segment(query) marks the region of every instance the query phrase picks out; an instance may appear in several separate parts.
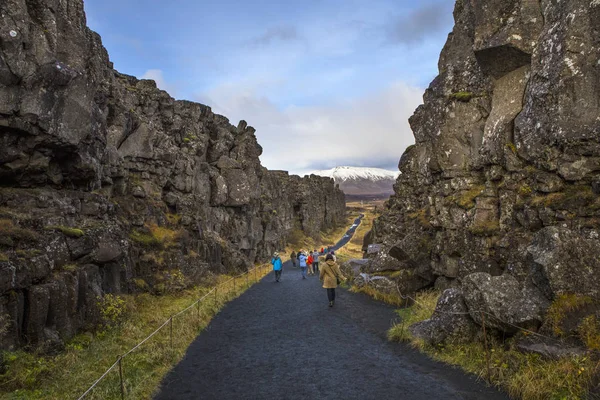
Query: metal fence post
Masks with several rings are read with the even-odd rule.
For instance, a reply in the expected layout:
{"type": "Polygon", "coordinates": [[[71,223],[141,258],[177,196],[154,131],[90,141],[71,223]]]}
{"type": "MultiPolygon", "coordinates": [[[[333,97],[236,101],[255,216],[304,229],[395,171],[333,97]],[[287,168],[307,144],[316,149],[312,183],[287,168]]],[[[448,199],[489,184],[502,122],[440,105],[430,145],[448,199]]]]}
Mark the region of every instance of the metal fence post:
{"type": "Polygon", "coordinates": [[[254,270],[255,282],[258,282],[257,273],[257,269],[255,266],[254,270]]]}
{"type": "Polygon", "coordinates": [[[199,329],[201,324],[200,317],[200,300],[198,300],[197,303],[197,315],[198,323],[198,327],[199,329]]]}
{"type": "MultiPolygon", "coordinates": [[[[218,290],[218,286],[219,285],[215,286],[214,296],[215,306],[216,308],[218,301],[217,294],[218,290]]],[[[215,308],[215,312],[216,314],[216,310],[215,308]]]]}
{"type": "Polygon", "coordinates": [[[120,385],[121,399],[124,400],[125,396],[125,390],[123,377],[122,360],[122,356],[119,355],[118,358],[119,373],[120,379],[120,385]]]}

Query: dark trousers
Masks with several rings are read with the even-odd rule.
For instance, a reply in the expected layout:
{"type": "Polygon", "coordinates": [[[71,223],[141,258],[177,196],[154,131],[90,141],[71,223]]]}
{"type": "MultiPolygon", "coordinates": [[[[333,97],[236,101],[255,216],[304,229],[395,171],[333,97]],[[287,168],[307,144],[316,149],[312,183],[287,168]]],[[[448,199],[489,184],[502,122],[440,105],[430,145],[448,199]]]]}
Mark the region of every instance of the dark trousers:
{"type": "Polygon", "coordinates": [[[313,268],[314,272],[318,272],[319,270],[319,264],[318,262],[314,262],[313,264],[313,268]]]}
{"type": "Polygon", "coordinates": [[[335,289],[333,288],[328,288],[327,291],[327,295],[330,302],[333,302],[335,299],[335,289]]]}
{"type": "Polygon", "coordinates": [[[281,277],[282,271],[283,270],[276,270],[275,273],[275,277],[277,281],[279,281],[281,277]]]}

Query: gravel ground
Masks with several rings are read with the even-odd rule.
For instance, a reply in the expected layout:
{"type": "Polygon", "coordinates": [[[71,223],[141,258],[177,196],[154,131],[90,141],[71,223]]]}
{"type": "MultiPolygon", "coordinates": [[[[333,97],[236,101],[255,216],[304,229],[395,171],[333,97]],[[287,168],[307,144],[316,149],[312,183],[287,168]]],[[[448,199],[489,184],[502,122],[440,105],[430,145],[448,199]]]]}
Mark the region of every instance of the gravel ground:
{"type": "Polygon", "coordinates": [[[386,331],[397,318],[393,308],[365,296],[338,289],[335,307],[329,309],[326,293],[315,275],[302,281],[299,269],[285,262],[281,283],[276,283],[272,273],[224,308],[189,348],[185,357],[165,378],[155,400],[204,399],[467,399],[508,399],[508,397],[454,368],[432,361],[424,355],[403,344],[391,343],[386,340],[386,331]]]}

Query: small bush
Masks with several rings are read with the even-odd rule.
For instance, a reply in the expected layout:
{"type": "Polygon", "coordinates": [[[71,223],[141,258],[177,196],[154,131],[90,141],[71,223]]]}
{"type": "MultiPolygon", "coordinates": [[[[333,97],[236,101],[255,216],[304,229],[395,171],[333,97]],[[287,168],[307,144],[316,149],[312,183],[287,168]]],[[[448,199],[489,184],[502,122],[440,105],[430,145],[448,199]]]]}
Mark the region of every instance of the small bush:
{"type": "Polygon", "coordinates": [[[117,295],[107,294],[102,297],[98,297],[97,302],[98,308],[99,308],[103,326],[107,328],[115,327],[119,325],[124,321],[126,314],[126,303],[124,299],[117,295]]]}

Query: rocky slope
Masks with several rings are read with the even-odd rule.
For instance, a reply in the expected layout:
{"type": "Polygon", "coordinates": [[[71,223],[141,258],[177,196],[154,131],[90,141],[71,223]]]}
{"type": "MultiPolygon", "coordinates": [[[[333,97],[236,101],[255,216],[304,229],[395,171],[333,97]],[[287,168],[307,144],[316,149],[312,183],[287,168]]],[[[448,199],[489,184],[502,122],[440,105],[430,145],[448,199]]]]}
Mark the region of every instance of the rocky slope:
{"type": "Polygon", "coordinates": [[[401,173],[384,214],[375,224],[365,243],[382,243],[382,249],[362,271],[367,273],[386,276],[406,294],[430,287],[457,289],[444,293],[434,319],[414,331],[433,342],[441,342],[452,336],[468,341],[477,330],[471,325],[481,323],[481,310],[490,314],[488,324],[506,334],[514,334],[518,327],[551,332],[546,313],[551,303],[561,296],[578,295],[587,304],[600,300],[600,48],[600,2],[585,0],[558,1],[492,0],[478,2],[458,0],[454,12],[456,24],[442,52],[439,63],[439,74],[424,95],[424,104],[418,108],[410,121],[417,142],[401,158],[399,166],[401,173]],[[448,316],[443,310],[468,310],[470,318],[448,316]]]}
{"type": "Polygon", "coordinates": [[[394,193],[393,187],[399,173],[378,168],[371,168],[342,166],[327,170],[314,171],[312,174],[320,176],[333,178],[336,184],[339,184],[341,190],[348,196],[356,198],[364,197],[367,198],[381,198],[385,199],[394,193]]]}
{"type": "Polygon", "coordinates": [[[259,157],[262,151],[251,128],[243,121],[236,127],[204,105],[175,100],[149,80],[141,80],[115,72],[98,35],[87,28],[82,0],[11,0],[0,2],[0,350],[26,345],[55,348],[79,330],[98,321],[97,301],[103,294],[139,291],[166,292],[197,281],[210,272],[240,271],[284,245],[287,235],[299,228],[311,236],[344,220],[345,197],[332,180],[313,176],[304,179],[261,167],[259,157]]]}

